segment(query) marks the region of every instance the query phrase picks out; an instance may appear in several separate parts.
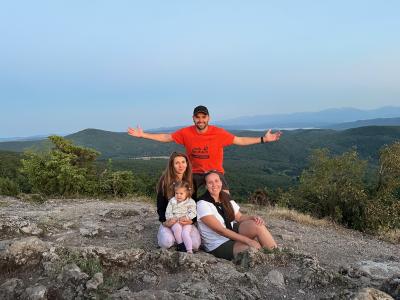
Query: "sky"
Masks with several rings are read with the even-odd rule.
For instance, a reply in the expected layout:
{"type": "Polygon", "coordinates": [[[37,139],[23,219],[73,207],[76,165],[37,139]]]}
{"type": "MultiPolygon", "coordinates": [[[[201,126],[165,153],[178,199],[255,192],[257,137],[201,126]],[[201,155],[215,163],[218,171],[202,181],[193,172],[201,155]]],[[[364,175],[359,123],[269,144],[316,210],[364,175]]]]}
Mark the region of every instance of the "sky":
{"type": "Polygon", "coordinates": [[[262,115],[322,110],[327,108],[350,107],[369,109],[385,106],[400,106],[400,2],[396,0],[374,1],[317,1],[238,1],[234,0],[204,1],[132,1],[74,1],[25,1],[15,0],[0,2],[0,137],[13,137],[46,134],[66,134],[89,128],[95,128],[120,132],[138,124],[145,129],[179,125],[189,125],[194,107],[201,104],[209,108],[212,120],[224,120],[241,116],[262,115]]]}

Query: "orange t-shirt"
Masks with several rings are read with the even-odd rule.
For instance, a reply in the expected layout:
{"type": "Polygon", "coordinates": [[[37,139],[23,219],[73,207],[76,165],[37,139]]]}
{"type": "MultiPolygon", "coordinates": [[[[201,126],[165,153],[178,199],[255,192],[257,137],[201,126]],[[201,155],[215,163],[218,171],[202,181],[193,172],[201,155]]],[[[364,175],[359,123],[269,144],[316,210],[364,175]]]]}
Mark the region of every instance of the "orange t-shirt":
{"type": "Polygon", "coordinates": [[[172,133],[172,137],[175,142],[182,145],[186,148],[186,152],[192,164],[192,169],[193,173],[204,173],[212,170],[216,170],[219,172],[224,173],[223,164],[223,147],[231,145],[233,143],[234,135],[221,128],[215,126],[209,125],[207,131],[204,133],[198,133],[195,126],[186,127],[172,133]]]}

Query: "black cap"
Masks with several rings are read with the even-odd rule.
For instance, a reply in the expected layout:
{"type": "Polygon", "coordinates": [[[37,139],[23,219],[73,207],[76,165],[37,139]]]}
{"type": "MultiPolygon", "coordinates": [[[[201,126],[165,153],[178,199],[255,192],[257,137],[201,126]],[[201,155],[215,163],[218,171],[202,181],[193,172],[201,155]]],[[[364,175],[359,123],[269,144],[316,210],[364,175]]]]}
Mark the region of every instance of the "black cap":
{"type": "Polygon", "coordinates": [[[209,115],[209,113],[207,107],[203,106],[199,105],[201,106],[198,106],[194,109],[193,114],[194,116],[199,113],[203,113],[207,115],[209,115]]]}

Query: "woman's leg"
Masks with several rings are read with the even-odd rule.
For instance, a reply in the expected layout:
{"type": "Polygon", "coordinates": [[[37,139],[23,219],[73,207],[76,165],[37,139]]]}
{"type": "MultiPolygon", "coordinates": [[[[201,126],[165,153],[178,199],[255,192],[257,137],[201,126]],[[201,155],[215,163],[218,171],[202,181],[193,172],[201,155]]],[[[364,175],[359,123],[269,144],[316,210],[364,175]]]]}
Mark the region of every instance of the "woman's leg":
{"type": "Polygon", "coordinates": [[[161,224],[157,235],[158,245],[162,248],[168,249],[168,248],[172,247],[175,243],[175,239],[173,233],[170,228],[166,227],[161,224]]]}
{"type": "Polygon", "coordinates": [[[179,223],[175,223],[171,228],[172,231],[174,236],[177,243],[177,244],[181,244],[183,242],[182,237],[182,225],[179,223]]]}
{"type": "Polygon", "coordinates": [[[192,239],[191,238],[192,225],[184,225],[182,229],[182,238],[186,248],[187,252],[192,253],[193,253],[192,239]]]}
{"type": "Polygon", "coordinates": [[[239,233],[253,239],[257,238],[262,247],[265,247],[269,249],[272,249],[277,247],[277,245],[272,236],[268,230],[265,226],[266,225],[258,225],[252,220],[248,220],[241,222],[239,225],[239,233]]]}
{"type": "Polygon", "coordinates": [[[238,253],[248,250],[250,247],[246,244],[241,242],[235,241],[234,245],[233,246],[233,254],[235,257],[238,253]]]}
{"type": "Polygon", "coordinates": [[[192,225],[190,234],[192,242],[193,250],[198,250],[200,246],[201,242],[201,239],[200,234],[196,226],[194,225],[192,225]]]}

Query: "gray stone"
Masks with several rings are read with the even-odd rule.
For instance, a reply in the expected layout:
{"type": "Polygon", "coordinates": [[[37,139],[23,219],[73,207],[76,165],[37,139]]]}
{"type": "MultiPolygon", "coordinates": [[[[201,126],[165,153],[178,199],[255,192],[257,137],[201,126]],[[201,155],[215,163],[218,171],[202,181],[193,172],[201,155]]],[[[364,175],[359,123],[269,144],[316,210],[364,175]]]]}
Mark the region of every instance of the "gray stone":
{"type": "Polygon", "coordinates": [[[178,293],[187,297],[190,297],[190,299],[215,299],[216,297],[215,292],[211,287],[211,283],[206,280],[202,280],[204,281],[190,282],[190,281],[182,283],[177,290],[178,293]]]}
{"type": "Polygon", "coordinates": [[[370,278],[376,281],[381,281],[391,277],[397,274],[400,274],[400,262],[390,261],[385,262],[365,261],[361,261],[351,265],[349,271],[349,275],[355,277],[365,276],[370,278]]]}
{"type": "Polygon", "coordinates": [[[80,233],[82,236],[89,237],[93,237],[98,235],[101,230],[103,230],[103,228],[97,224],[93,222],[85,222],[82,225],[81,229],[80,227],[80,233]]]}
{"type": "Polygon", "coordinates": [[[400,274],[396,275],[394,275],[394,276],[384,281],[381,287],[381,290],[391,295],[394,299],[399,300],[400,298],[400,274]]]}
{"type": "Polygon", "coordinates": [[[350,299],[355,300],[393,300],[393,298],[389,295],[379,290],[372,288],[364,288],[357,293],[350,299]]]}
{"type": "Polygon", "coordinates": [[[99,285],[103,284],[103,274],[101,273],[96,273],[86,284],[86,288],[89,290],[95,290],[97,289],[99,285]]]}
{"type": "Polygon", "coordinates": [[[276,270],[273,270],[269,272],[267,276],[268,281],[272,283],[275,286],[279,288],[285,288],[285,281],[284,277],[282,273],[276,270]]]}
{"type": "Polygon", "coordinates": [[[49,249],[49,245],[36,237],[28,237],[23,239],[22,239],[11,244],[6,250],[6,255],[9,259],[13,261],[18,265],[22,265],[26,264],[33,265],[38,263],[43,252],[47,251],[49,249]]]}
{"type": "Polygon", "coordinates": [[[75,223],[71,221],[67,222],[62,225],[63,229],[69,229],[75,225],[75,223]]]}
{"type": "Polygon", "coordinates": [[[110,299],[121,300],[126,300],[133,299],[133,294],[131,290],[126,286],[118,290],[112,294],[110,295],[110,299]]]}
{"type": "Polygon", "coordinates": [[[0,243],[0,251],[2,251],[6,249],[12,242],[12,240],[1,240],[0,243]]]}
{"type": "Polygon", "coordinates": [[[391,262],[393,261],[385,262],[363,261],[359,263],[359,269],[365,274],[369,276],[373,279],[386,279],[396,274],[400,274],[400,263],[398,262],[391,262]]]}
{"type": "Polygon", "coordinates": [[[90,277],[85,273],[81,271],[81,270],[76,264],[72,263],[65,266],[64,267],[62,273],[58,278],[60,280],[64,282],[70,282],[74,284],[75,284],[79,283],[88,279],[90,277]]]}
{"type": "Polygon", "coordinates": [[[39,229],[36,224],[30,224],[21,228],[20,229],[23,233],[28,234],[36,235],[40,235],[44,232],[43,231],[40,227],[39,229]]]}
{"type": "Polygon", "coordinates": [[[41,285],[35,285],[37,286],[28,287],[25,291],[28,300],[43,300],[47,299],[47,289],[45,286],[41,285]]]}
{"type": "Polygon", "coordinates": [[[16,278],[12,278],[4,282],[0,287],[0,299],[8,300],[12,300],[18,298],[18,297],[21,293],[24,286],[23,281],[20,279],[16,278]]]}
{"type": "Polygon", "coordinates": [[[134,231],[137,232],[139,232],[143,231],[145,227],[141,224],[136,224],[134,227],[134,231]]]}
{"type": "Polygon", "coordinates": [[[98,235],[99,232],[98,229],[92,228],[80,228],[80,234],[85,237],[93,237],[97,235],[98,235]]]}
{"type": "Polygon", "coordinates": [[[292,235],[286,234],[281,234],[280,237],[281,237],[283,241],[293,241],[293,242],[297,240],[297,238],[292,235]]]}

